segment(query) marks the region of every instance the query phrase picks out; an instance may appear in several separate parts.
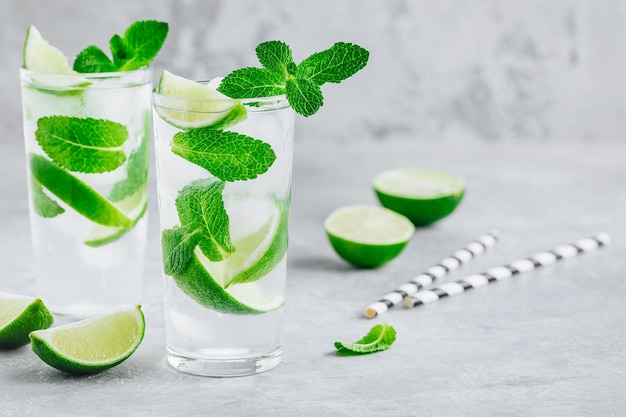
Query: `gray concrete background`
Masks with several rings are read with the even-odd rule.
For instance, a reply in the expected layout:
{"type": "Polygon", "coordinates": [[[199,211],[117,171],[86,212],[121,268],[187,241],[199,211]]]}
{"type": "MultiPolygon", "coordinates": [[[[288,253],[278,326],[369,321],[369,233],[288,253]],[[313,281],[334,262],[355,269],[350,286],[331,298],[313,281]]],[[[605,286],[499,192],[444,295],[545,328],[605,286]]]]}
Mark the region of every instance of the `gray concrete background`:
{"type": "Polygon", "coordinates": [[[147,0],[141,1],[109,0],[104,4],[93,0],[3,0],[0,16],[0,90],[3,113],[8,113],[11,132],[18,127],[20,110],[17,74],[26,26],[34,23],[46,38],[72,57],[89,43],[105,48],[112,34],[122,32],[133,20],[153,18],[170,22],[170,37],[154,66],[157,72],[164,68],[192,78],[214,77],[245,65],[257,65],[253,52],[258,42],[278,38],[292,45],[297,61],[340,40],[358,43],[372,52],[367,69],[340,87],[332,85],[325,87],[326,105],[313,121],[302,121],[302,136],[311,140],[382,140],[395,137],[409,137],[422,140],[559,141],[623,141],[626,110],[626,25],[626,3],[619,0],[506,0],[323,0],[304,2],[285,0],[147,0]]]}
{"type": "Polygon", "coordinates": [[[297,120],[283,364],[271,371],[254,377],[221,379],[195,377],[176,372],[165,363],[160,257],[153,173],[144,309],[148,326],[143,344],[128,361],[102,374],[80,378],[66,376],[40,362],[27,347],[0,353],[0,416],[202,416],[206,415],[335,416],[620,416],[626,408],[626,338],[625,223],[626,145],[623,134],[626,27],[623,23],[626,3],[618,1],[321,1],[302,3],[283,1],[186,1],[122,2],[3,0],[0,16],[0,82],[2,135],[0,139],[0,290],[34,295],[17,69],[26,25],[34,22],[46,37],[71,55],[90,43],[105,45],[109,37],[137,19],[156,18],[171,22],[170,38],[155,65],[192,77],[214,76],[238,66],[255,64],[251,52],[259,41],[278,37],[293,45],[297,60],[340,39],[361,44],[373,53],[367,69],[343,84],[325,89],[326,105],[314,118],[297,120]],[[466,178],[469,191],[456,213],[433,227],[419,230],[405,251],[389,265],[377,270],[354,270],[339,260],[326,241],[321,223],[335,207],[356,203],[377,203],[369,185],[376,172],[399,166],[433,167],[454,172],[466,178]],[[360,316],[366,305],[492,227],[502,231],[502,240],[494,250],[447,278],[451,280],[605,230],[614,241],[608,248],[416,310],[397,310],[370,322],[360,316]],[[398,330],[398,340],[389,351],[361,357],[337,357],[332,342],[357,340],[373,325],[386,320],[398,330]]]}

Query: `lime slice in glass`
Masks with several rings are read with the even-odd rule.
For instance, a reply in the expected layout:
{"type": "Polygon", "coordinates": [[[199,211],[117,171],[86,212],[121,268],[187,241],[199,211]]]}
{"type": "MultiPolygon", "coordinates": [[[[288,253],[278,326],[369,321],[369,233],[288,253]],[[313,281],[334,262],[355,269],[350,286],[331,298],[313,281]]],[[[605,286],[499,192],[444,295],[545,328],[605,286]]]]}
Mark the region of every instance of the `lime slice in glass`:
{"type": "Polygon", "coordinates": [[[129,232],[145,214],[147,210],[148,199],[148,195],[147,191],[144,187],[133,194],[118,202],[112,203],[120,210],[132,221],[130,227],[114,227],[95,224],[91,229],[86,240],[83,242],[87,245],[93,247],[99,247],[114,242],[118,240],[129,232]]]}
{"type": "Polygon", "coordinates": [[[31,174],[40,184],[57,197],[79,213],[90,220],[101,225],[130,228],[132,224],[131,219],[109,201],[88,185],[43,156],[36,154],[30,154],[30,164],[31,174]]]}
{"type": "Polygon", "coordinates": [[[30,333],[32,348],[36,355],[49,365],[62,371],[72,374],[90,374],[102,371],[119,364],[129,357],[138,347],[143,339],[145,327],[144,315],[139,307],[120,311],[107,315],[83,320],[45,330],[40,330],[30,333]]]}
{"type": "Polygon", "coordinates": [[[373,187],[382,205],[407,217],[417,226],[422,226],[431,224],[451,214],[456,208],[464,196],[465,188],[465,183],[463,179],[452,174],[440,171],[406,168],[386,171],[376,176],[373,182],[373,187]]]}
{"type": "Polygon", "coordinates": [[[30,343],[29,335],[33,330],[45,329],[49,327],[54,321],[53,317],[41,300],[37,298],[16,295],[0,292],[0,348],[5,349],[15,348],[30,343]]]}
{"type": "Polygon", "coordinates": [[[181,290],[204,307],[221,312],[240,315],[265,313],[280,308],[284,302],[283,296],[266,293],[255,282],[233,285],[226,289],[208,273],[209,269],[215,270],[215,266],[196,248],[194,255],[189,265],[183,272],[174,275],[174,279],[181,290]]]}
{"type": "Polygon", "coordinates": [[[413,236],[415,229],[414,225],[405,217],[385,208],[365,205],[357,205],[340,208],[332,212],[326,219],[324,225],[328,237],[332,246],[339,256],[351,264],[358,267],[372,268],[380,266],[399,255],[413,236]]]}
{"type": "Polygon", "coordinates": [[[228,97],[214,89],[202,84],[173,74],[164,70],[159,81],[158,92],[162,97],[155,97],[155,108],[162,119],[174,126],[185,130],[193,128],[206,127],[210,126],[217,129],[222,129],[240,122],[247,117],[247,112],[241,103],[228,97]]]}
{"type": "Polygon", "coordinates": [[[26,37],[23,52],[23,66],[27,69],[42,72],[60,74],[69,74],[74,72],[70,66],[67,59],[59,49],[51,45],[43,38],[38,30],[31,24],[27,29],[26,37]]]}

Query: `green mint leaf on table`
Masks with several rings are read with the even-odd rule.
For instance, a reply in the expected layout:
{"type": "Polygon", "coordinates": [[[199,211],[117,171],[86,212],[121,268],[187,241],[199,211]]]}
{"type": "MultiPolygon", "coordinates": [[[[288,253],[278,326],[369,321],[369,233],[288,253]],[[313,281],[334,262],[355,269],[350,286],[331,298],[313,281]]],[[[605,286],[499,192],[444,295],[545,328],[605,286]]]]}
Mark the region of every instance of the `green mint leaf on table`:
{"type": "Polygon", "coordinates": [[[386,350],[396,341],[396,332],[394,328],[388,324],[384,323],[373,327],[366,336],[356,342],[352,343],[335,342],[335,346],[341,353],[366,354],[386,350]]]}
{"type": "Polygon", "coordinates": [[[122,146],[128,138],[128,131],[124,125],[107,120],[99,119],[70,117],[66,116],[51,116],[38,119],[35,135],[36,140],[44,151],[56,164],[73,172],[94,173],[109,172],[121,166],[126,160],[126,156],[123,150],[122,146]]]}
{"type": "Polygon", "coordinates": [[[292,52],[289,46],[283,42],[279,41],[268,41],[257,46],[256,53],[260,63],[267,69],[273,71],[285,74],[286,75],[295,73],[296,65],[293,60],[292,52]]]}
{"type": "Polygon", "coordinates": [[[135,70],[150,64],[162,47],[168,34],[168,23],[152,20],[146,20],[133,23],[125,31],[123,36],[115,35],[110,39],[109,44],[112,55],[112,59],[107,56],[101,49],[93,45],[88,47],[79,53],[73,65],[74,71],[81,73],[92,73],[135,70]]]}
{"type": "Polygon", "coordinates": [[[44,193],[43,186],[35,178],[31,176],[31,187],[34,211],[38,215],[44,218],[52,218],[65,212],[65,210],[53,199],[44,193]]]}
{"type": "Polygon", "coordinates": [[[85,73],[92,73],[111,72],[116,71],[116,67],[108,56],[99,48],[97,46],[91,45],[79,53],[76,57],[73,65],[73,69],[78,72],[85,73]]]}
{"type": "Polygon", "coordinates": [[[204,127],[181,132],[175,134],[171,146],[172,152],[195,164],[205,168],[214,176],[224,181],[233,181],[253,179],[266,172],[277,157],[270,145],[264,142],[236,132],[217,130],[210,127],[204,127]]]}
{"type": "Polygon", "coordinates": [[[230,237],[229,218],[224,206],[222,195],[225,183],[221,181],[212,179],[203,179],[195,181],[181,189],[175,202],[181,226],[189,230],[201,232],[198,244],[201,250],[210,261],[221,261],[236,250],[233,245],[230,237]]]}
{"type": "Polygon", "coordinates": [[[320,86],[328,82],[338,83],[352,76],[366,65],[369,58],[369,52],[360,46],[349,43],[341,42],[336,43],[330,48],[324,51],[313,54],[297,65],[293,61],[291,49],[285,43],[278,41],[269,41],[261,44],[256,48],[257,57],[264,68],[255,68],[249,67],[233,71],[223,79],[217,91],[235,99],[268,97],[285,94],[288,102],[296,112],[306,117],[316,113],[323,104],[323,98],[320,86]]]}
{"type": "Polygon", "coordinates": [[[109,197],[111,201],[115,202],[120,201],[136,192],[147,184],[148,178],[149,152],[149,146],[151,127],[150,120],[151,116],[151,112],[146,112],[144,124],[144,129],[142,139],[140,145],[134,150],[129,155],[126,168],[127,172],[127,178],[114,184],[109,197]]]}
{"type": "Polygon", "coordinates": [[[168,275],[175,276],[184,272],[193,258],[195,249],[199,242],[201,235],[201,229],[198,229],[189,231],[189,228],[177,227],[179,228],[165,229],[162,234],[162,251],[164,272],[168,275]]]}
{"type": "Polygon", "coordinates": [[[314,54],[302,61],[298,66],[296,73],[296,77],[310,80],[321,86],[325,82],[338,83],[350,77],[363,68],[367,63],[369,55],[368,51],[361,47],[350,43],[338,42],[328,49],[314,54]]]}
{"type": "Polygon", "coordinates": [[[289,102],[296,112],[306,117],[315,114],[323,104],[323,96],[320,87],[312,81],[305,79],[289,79],[287,82],[286,95],[289,102]]]}

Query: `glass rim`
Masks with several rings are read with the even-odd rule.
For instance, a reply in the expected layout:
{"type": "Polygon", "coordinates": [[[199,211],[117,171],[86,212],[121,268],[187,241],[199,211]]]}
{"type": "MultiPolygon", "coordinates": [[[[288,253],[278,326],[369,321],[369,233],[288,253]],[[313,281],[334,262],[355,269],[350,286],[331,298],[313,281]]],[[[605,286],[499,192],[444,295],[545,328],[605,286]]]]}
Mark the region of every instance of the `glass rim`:
{"type": "MultiPolygon", "coordinates": [[[[188,111],[190,104],[208,102],[225,103],[231,103],[235,101],[239,102],[247,106],[254,106],[255,104],[259,107],[274,106],[274,109],[280,109],[290,107],[285,94],[279,95],[253,98],[231,99],[233,98],[216,99],[196,98],[182,97],[163,94],[159,92],[158,86],[152,89],[153,105],[172,110],[188,111]]],[[[198,83],[206,83],[209,81],[199,79],[198,83]]]]}
{"type": "Polygon", "coordinates": [[[85,78],[96,78],[101,79],[112,78],[129,77],[133,75],[147,72],[151,72],[152,68],[149,64],[140,68],[134,70],[124,71],[101,72],[87,73],[81,73],[77,72],[71,73],[64,73],[34,70],[26,68],[22,66],[19,69],[21,74],[30,75],[39,75],[54,76],[60,78],[72,78],[76,77],[85,78]]]}

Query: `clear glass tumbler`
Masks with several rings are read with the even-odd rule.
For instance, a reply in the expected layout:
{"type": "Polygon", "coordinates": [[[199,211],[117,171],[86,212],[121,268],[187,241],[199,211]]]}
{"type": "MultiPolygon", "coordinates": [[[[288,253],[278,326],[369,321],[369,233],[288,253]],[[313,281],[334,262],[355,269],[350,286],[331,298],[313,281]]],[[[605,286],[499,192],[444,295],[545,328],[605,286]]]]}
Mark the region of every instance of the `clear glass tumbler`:
{"type": "Polygon", "coordinates": [[[284,96],[240,101],[189,99],[161,95],[155,90],[153,94],[157,178],[165,287],[164,304],[168,362],[179,371],[206,376],[242,376],[269,370],[279,364],[281,355],[282,313],[285,294],[286,258],[291,181],[294,114],[284,96]]]}
{"type": "Polygon", "coordinates": [[[23,121],[29,192],[29,202],[37,294],[54,313],[78,316],[91,316],[138,304],[142,302],[147,222],[149,144],[151,135],[151,71],[148,67],[134,71],[110,73],[80,74],[53,74],[20,69],[23,109],[23,121]]]}

